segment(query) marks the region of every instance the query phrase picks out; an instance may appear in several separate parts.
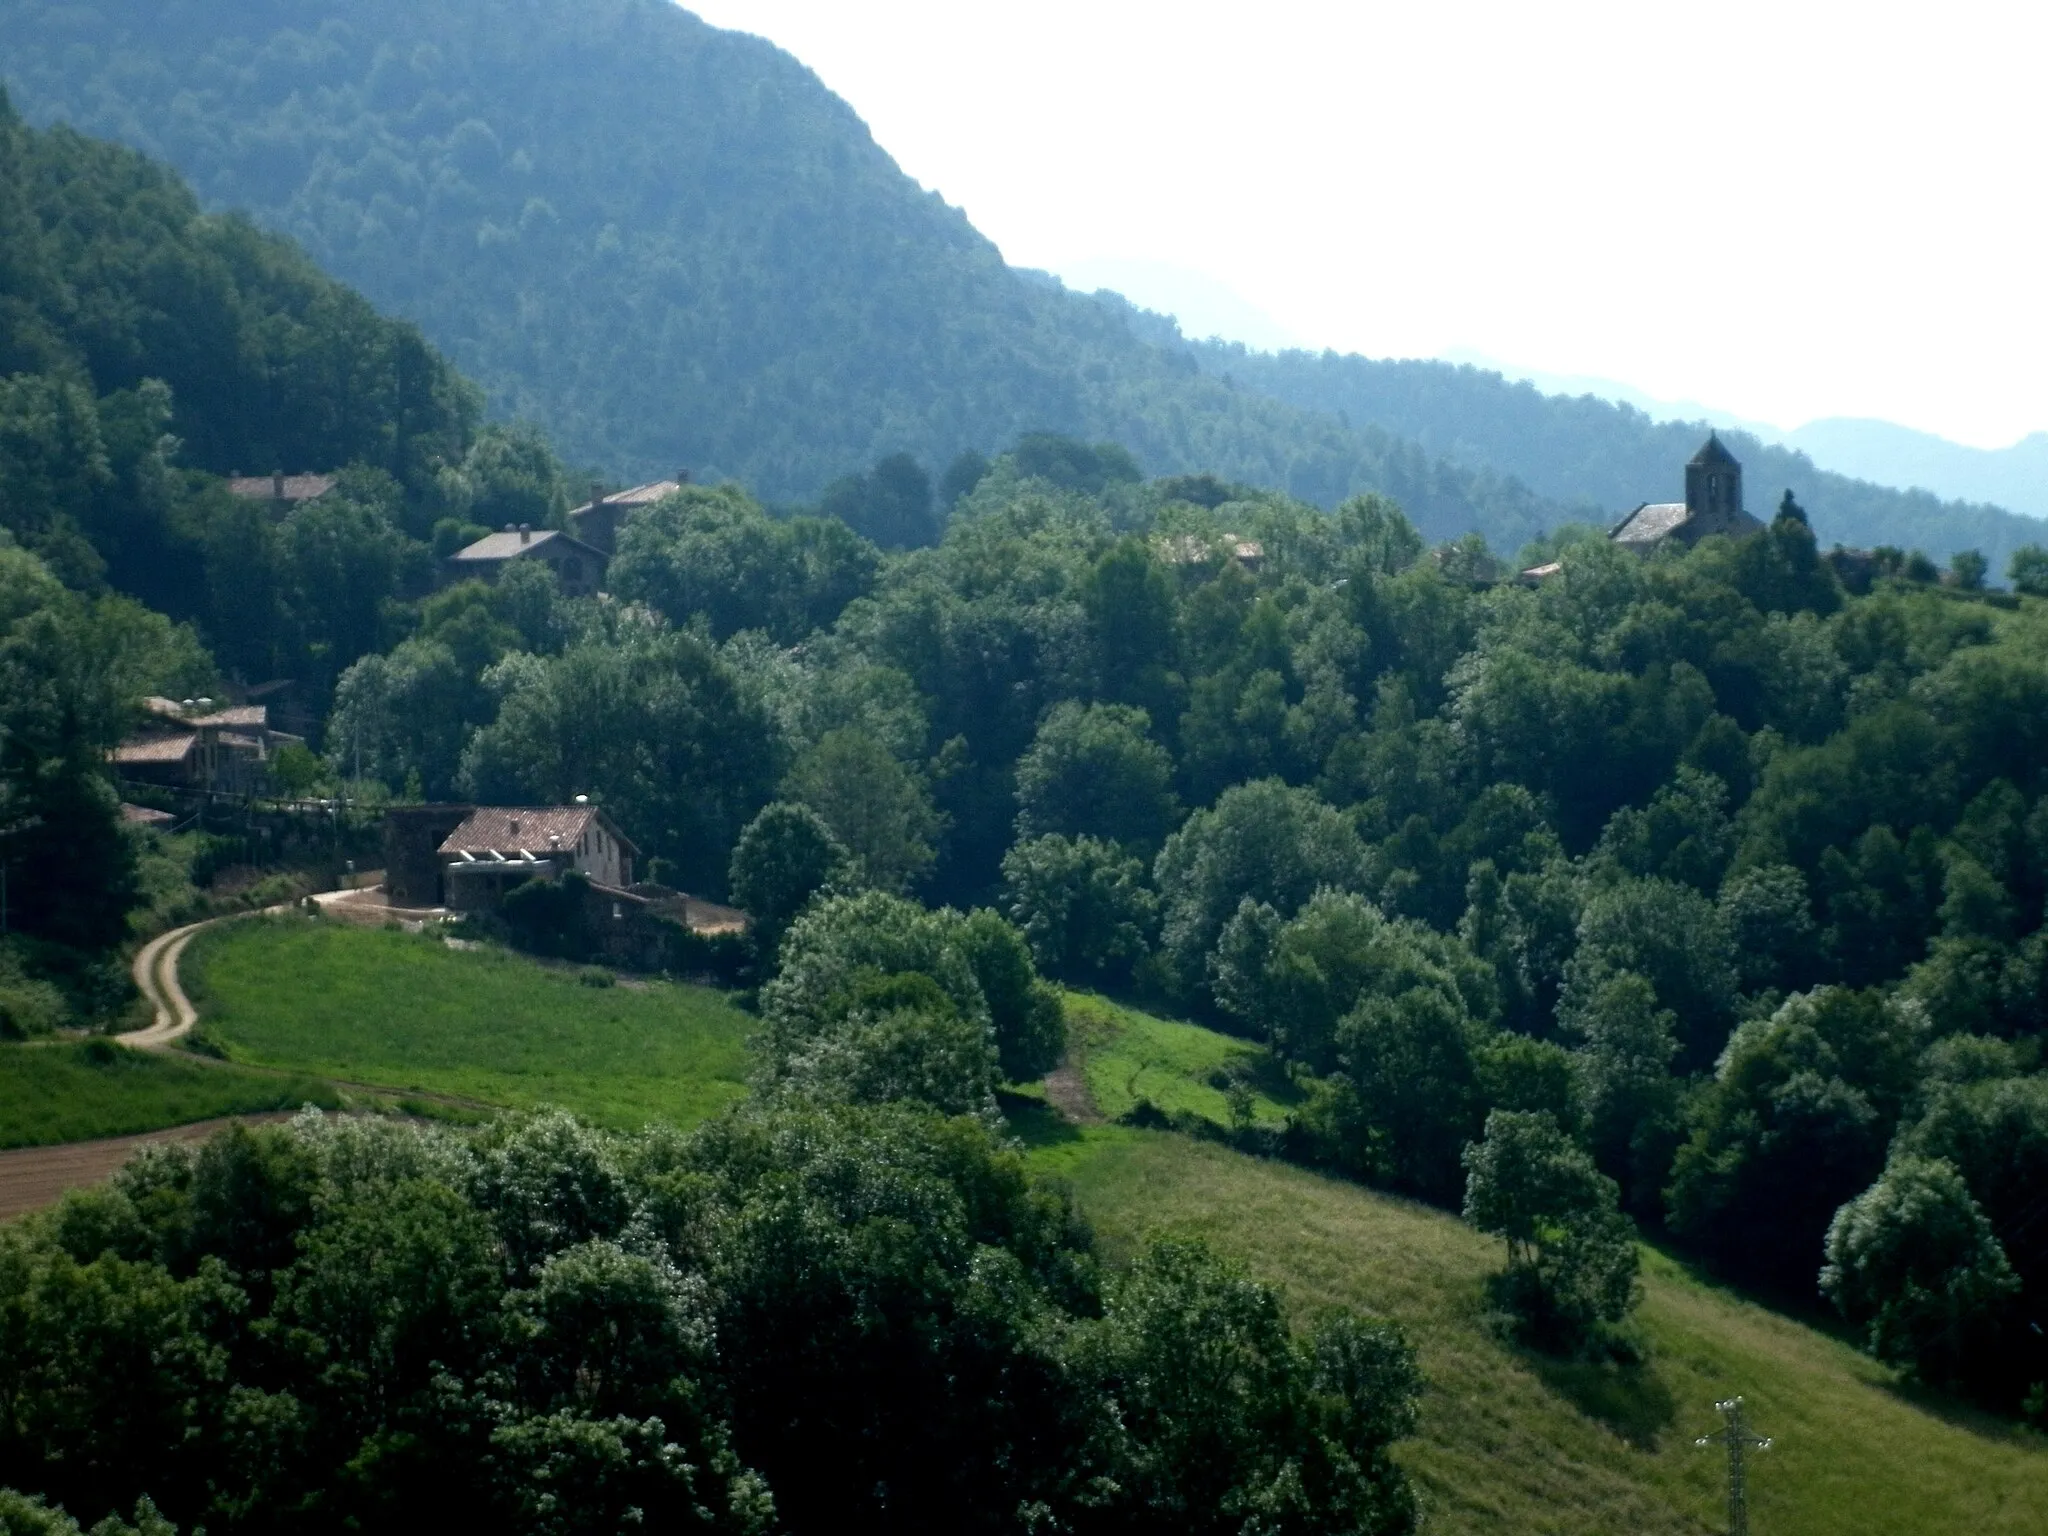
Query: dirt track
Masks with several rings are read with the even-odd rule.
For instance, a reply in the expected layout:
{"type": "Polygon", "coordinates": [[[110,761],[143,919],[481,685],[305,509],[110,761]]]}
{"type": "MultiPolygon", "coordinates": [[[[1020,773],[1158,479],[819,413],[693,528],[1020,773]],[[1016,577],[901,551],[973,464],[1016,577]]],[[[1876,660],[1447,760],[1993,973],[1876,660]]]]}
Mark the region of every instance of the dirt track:
{"type": "Polygon", "coordinates": [[[122,1043],[139,1049],[162,1050],[187,1033],[197,1022],[196,1011],[178,983],[177,966],[184,950],[196,932],[218,918],[173,929],[149,941],[136,954],[131,969],[135,983],[155,1012],[150,1026],[115,1037],[122,1043]]]}
{"type": "Polygon", "coordinates": [[[279,1113],[215,1119],[137,1135],[49,1146],[0,1151],[0,1221],[55,1203],[66,1190],[100,1182],[119,1168],[139,1148],[149,1143],[202,1141],[231,1124],[285,1120],[291,1116],[279,1113]]]}

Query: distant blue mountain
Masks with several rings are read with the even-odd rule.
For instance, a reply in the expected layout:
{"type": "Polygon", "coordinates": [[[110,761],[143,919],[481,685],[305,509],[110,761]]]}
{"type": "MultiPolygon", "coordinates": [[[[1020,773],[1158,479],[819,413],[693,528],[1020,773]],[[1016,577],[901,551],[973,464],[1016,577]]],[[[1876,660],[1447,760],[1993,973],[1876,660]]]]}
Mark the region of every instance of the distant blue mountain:
{"type": "Polygon", "coordinates": [[[1810,423],[1786,435],[1786,441],[1824,468],[1884,485],[1927,490],[1942,497],[1994,503],[2031,516],[2048,518],[2048,432],[2035,432],[2009,448],[1982,450],[1882,420],[1831,417],[1810,423]]]}

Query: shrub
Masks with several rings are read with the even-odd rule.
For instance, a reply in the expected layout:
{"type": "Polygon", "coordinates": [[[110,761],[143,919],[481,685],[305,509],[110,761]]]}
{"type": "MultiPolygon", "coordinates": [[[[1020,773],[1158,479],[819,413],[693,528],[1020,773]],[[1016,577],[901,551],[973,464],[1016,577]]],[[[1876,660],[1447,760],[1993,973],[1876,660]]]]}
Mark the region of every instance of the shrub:
{"type": "Polygon", "coordinates": [[[1989,1223],[1953,1165],[1943,1160],[1906,1157],[1895,1161],[1872,1187],[1840,1208],[1829,1230],[1820,1285],[1845,1318],[1861,1330],[1869,1352],[1936,1385],[1966,1386],[1987,1367],[2006,1304],[2020,1286],[1989,1223]]]}

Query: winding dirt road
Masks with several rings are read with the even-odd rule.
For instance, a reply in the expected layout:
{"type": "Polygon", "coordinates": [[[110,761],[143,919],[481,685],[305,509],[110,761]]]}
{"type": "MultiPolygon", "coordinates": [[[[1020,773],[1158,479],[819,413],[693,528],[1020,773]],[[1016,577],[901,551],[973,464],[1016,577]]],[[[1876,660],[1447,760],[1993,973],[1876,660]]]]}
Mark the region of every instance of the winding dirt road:
{"type": "Polygon", "coordinates": [[[178,963],[191,938],[201,929],[223,919],[215,918],[173,929],[149,941],[138,951],[130,968],[134,981],[155,1012],[150,1026],[114,1037],[119,1043],[138,1049],[158,1051],[168,1048],[197,1024],[197,1012],[180,985],[177,974],[178,963]]]}

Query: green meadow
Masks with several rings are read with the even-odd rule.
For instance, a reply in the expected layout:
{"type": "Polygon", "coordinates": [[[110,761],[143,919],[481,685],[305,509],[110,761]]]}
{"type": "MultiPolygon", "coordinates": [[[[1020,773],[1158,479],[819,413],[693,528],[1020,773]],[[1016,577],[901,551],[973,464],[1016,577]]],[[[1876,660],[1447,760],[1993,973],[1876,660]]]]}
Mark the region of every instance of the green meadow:
{"type": "Polygon", "coordinates": [[[429,1093],[512,1107],[554,1104],[606,1125],[631,1129],[653,1121],[694,1124],[744,1093],[750,1019],[714,990],[677,983],[627,980],[604,988],[587,985],[576,973],[495,948],[452,949],[438,936],[351,927],[325,920],[281,916],[222,925],[199,934],[185,956],[180,975],[200,1010],[204,1034],[234,1061],[283,1068],[397,1093],[429,1093]]]}
{"type": "Polygon", "coordinates": [[[1249,1091],[1253,1123],[1278,1127],[1298,1095],[1284,1072],[1263,1047],[1192,1024],[1161,1018],[1090,993],[1066,994],[1071,1054],[1098,1110],[1111,1120],[1127,1113],[1143,1100],[1166,1112],[1186,1111],[1224,1126],[1231,1121],[1228,1087],[1239,1082],[1249,1091]]]}
{"type": "Polygon", "coordinates": [[[133,1134],[230,1115],[292,1110],[310,1102],[331,1108],[338,1100],[330,1086],[301,1075],[254,1071],[138,1051],[103,1040],[0,1045],[0,1148],[24,1147],[133,1134]]]}

